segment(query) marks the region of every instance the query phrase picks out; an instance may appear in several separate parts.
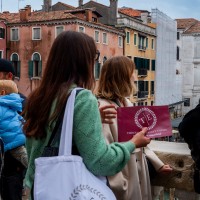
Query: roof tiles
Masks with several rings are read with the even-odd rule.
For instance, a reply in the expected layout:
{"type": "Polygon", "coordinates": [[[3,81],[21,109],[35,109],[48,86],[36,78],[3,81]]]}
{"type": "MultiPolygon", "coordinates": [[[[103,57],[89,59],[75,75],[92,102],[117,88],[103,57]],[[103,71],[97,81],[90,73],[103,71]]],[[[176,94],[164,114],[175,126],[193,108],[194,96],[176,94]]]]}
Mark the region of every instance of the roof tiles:
{"type": "Polygon", "coordinates": [[[141,15],[141,11],[132,9],[133,8],[121,8],[117,11],[120,13],[133,17],[140,17],[141,15]]]}
{"type": "Polygon", "coordinates": [[[184,29],[188,28],[193,25],[197,22],[199,21],[193,18],[186,18],[184,19],[176,19],[177,23],[177,28],[180,29],[184,29]]]}
{"type": "MultiPolygon", "coordinates": [[[[38,12],[31,12],[31,13],[30,17],[29,15],[26,22],[37,22],[44,21],[57,20],[68,19],[77,18],[77,17],[69,13],[67,13],[64,11],[60,11],[44,12],[40,12],[36,11],[38,12]]],[[[10,23],[21,23],[22,21],[20,19],[20,14],[18,13],[0,13],[0,18],[4,18],[10,23]]]]}

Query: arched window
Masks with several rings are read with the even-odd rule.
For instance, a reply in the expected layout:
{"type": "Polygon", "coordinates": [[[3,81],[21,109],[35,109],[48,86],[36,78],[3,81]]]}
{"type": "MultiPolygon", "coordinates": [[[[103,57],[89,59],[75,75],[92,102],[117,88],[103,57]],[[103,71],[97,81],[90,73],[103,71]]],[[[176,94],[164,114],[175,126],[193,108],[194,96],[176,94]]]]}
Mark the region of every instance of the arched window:
{"type": "Polygon", "coordinates": [[[39,53],[33,53],[32,58],[31,62],[30,60],[29,63],[29,77],[41,77],[42,75],[42,64],[41,57],[39,53]]]}
{"type": "Polygon", "coordinates": [[[180,50],[178,46],[177,47],[177,53],[176,57],[177,55],[177,60],[180,60],[180,50]]]}
{"type": "Polygon", "coordinates": [[[21,78],[20,77],[20,66],[19,55],[17,53],[13,53],[11,56],[11,61],[14,67],[15,73],[15,77],[21,78]]]}

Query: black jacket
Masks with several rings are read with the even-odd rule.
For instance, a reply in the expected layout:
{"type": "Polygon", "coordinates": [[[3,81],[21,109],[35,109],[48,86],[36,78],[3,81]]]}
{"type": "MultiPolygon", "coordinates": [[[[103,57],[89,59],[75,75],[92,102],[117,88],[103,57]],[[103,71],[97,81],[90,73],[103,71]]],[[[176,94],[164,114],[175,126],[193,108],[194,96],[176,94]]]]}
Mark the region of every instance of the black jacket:
{"type": "Polygon", "coordinates": [[[184,117],[178,128],[181,136],[183,137],[185,141],[188,145],[191,151],[191,155],[195,163],[194,176],[194,186],[195,192],[199,193],[200,195],[200,104],[198,104],[195,108],[187,113],[184,117]]]}

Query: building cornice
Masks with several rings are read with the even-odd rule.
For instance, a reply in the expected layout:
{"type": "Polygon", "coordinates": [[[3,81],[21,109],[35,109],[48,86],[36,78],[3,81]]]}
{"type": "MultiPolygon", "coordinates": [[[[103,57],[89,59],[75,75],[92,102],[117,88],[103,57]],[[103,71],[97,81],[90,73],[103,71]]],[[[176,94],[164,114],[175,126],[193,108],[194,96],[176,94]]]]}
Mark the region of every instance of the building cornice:
{"type": "Polygon", "coordinates": [[[122,31],[120,31],[111,27],[103,25],[103,24],[98,23],[93,23],[89,22],[79,19],[75,18],[77,19],[67,19],[48,21],[27,22],[13,23],[9,23],[8,22],[7,27],[11,28],[14,27],[31,26],[48,26],[57,25],[74,24],[78,24],[80,25],[89,27],[100,30],[112,33],[122,36],[125,36],[125,33],[122,31]]]}

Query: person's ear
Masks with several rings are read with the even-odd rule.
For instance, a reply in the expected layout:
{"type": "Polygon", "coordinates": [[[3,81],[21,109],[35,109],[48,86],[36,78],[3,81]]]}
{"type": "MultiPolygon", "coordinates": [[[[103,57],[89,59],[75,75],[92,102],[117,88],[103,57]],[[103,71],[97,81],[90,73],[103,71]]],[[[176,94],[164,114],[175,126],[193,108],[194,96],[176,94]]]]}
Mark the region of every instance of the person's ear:
{"type": "Polygon", "coordinates": [[[13,80],[13,74],[10,72],[8,72],[6,76],[6,79],[9,80],[13,80]]]}

